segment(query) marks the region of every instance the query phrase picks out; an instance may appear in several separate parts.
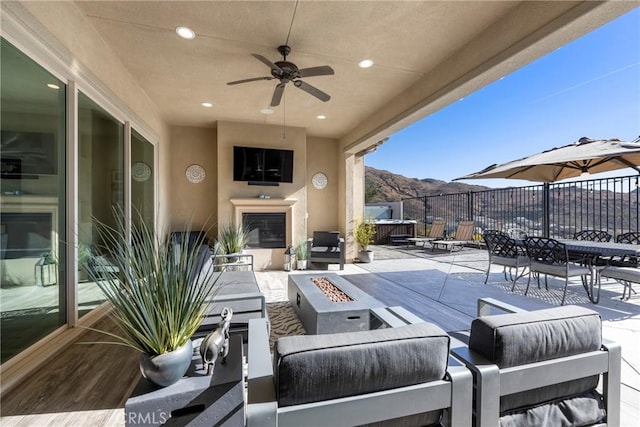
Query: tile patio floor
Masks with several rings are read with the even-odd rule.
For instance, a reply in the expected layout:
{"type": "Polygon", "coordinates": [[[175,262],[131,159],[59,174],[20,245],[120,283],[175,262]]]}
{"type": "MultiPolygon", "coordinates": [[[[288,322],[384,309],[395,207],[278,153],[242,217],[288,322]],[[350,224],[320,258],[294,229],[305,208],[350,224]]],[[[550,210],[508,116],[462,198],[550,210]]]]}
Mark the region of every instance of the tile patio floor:
{"type": "MultiPolygon", "coordinates": [[[[468,248],[452,254],[397,246],[374,246],[376,258],[371,264],[347,264],[344,271],[339,271],[336,265],[329,265],[329,272],[340,274],[371,295],[388,305],[402,305],[423,319],[437,324],[447,331],[467,330],[476,314],[476,300],[481,297],[492,297],[525,309],[531,310],[559,306],[561,302],[563,281],[549,278],[549,291],[539,289],[533,284],[525,297],[526,276],[519,280],[514,293],[510,292],[511,284],[504,279],[501,266],[492,267],[487,286],[484,282],[488,261],[486,250],[468,248]]],[[[603,337],[622,343],[622,426],[637,426],[640,415],[640,328],[640,294],[633,294],[630,300],[621,302],[622,286],[613,281],[603,282],[599,304],[591,304],[579,280],[574,280],[570,282],[565,303],[583,306],[599,312],[603,320],[603,337]]],[[[268,301],[282,301],[287,299],[286,292],[287,272],[256,272],[259,284],[268,301]]],[[[311,270],[300,273],[310,273],[318,270],[311,270]]]]}

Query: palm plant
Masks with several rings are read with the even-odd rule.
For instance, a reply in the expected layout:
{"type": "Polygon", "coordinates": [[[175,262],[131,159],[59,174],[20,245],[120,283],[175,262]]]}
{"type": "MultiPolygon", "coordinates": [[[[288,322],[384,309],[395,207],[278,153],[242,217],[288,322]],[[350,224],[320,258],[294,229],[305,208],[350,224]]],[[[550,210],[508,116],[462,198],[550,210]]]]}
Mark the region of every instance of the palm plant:
{"type": "MultiPolygon", "coordinates": [[[[187,343],[199,327],[205,315],[205,301],[213,295],[219,274],[215,274],[212,268],[202,269],[201,245],[205,243],[203,236],[193,245],[180,244],[177,251],[168,239],[168,233],[159,234],[142,220],[132,223],[132,240],[126,238],[124,214],[120,211],[115,213],[116,223],[115,228],[96,220],[96,226],[102,244],[98,249],[116,268],[100,274],[93,272],[92,277],[112,305],[111,315],[123,334],[118,334],[100,331],[116,339],[113,343],[131,347],[150,356],[160,355],[180,348],[187,343]]],[[[90,262],[96,260],[100,254],[94,252],[89,255],[90,262]]]]}
{"type": "Polygon", "coordinates": [[[249,241],[249,237],[242,224],[236,224],[235,220],[231,220],[226,224],[224,224],[219,227],[219,242],[222,253],[229,254],[240,253],[245,247],[249,241]]]}

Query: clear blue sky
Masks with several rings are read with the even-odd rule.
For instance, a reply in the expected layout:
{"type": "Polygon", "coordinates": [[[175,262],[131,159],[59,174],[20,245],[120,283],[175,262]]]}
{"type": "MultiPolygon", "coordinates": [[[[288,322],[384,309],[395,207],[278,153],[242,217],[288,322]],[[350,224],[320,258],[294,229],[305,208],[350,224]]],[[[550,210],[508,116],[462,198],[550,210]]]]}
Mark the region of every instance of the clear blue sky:
{"type": "MultiPolygon", "coordinates": [[[[492,164],[510,161],[551,148],[569,144],[584,136],[594,139],[616,138],[631,142],[640,136],[640,7],[632,11],[535,61],[391,136],[376,152],[365,156],[365,165],[414,178],[433,178],[447,181],[482,169],[492,164]]],[[[528,181],[493,179],[460,181],[465,183],[499,187],[535,184],[528,181]]],[[[616,175],[630,175],[635,173],[631,168],[616,175]]]]}

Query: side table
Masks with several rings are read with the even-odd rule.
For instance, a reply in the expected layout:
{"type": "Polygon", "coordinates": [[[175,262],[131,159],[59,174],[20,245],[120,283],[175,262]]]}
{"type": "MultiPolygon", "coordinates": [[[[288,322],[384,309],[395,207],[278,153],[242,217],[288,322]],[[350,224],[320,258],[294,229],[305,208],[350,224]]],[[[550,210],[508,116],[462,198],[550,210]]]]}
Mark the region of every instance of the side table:
{"type": "Polygon", "coordinates": [[[231,335],[229,352],[225,365],[217,361],[213,376],[206,376],[197,347],[194,347],[194,356],[186,376],[173,385],[164,388],[156,386],[144,378],[141,378],[125,405],[125,425],[130,426],[223,426],[228,427],[245,425],[244,382],[242,362],[243,358],[242,336],[238,335],[231,335]]]}

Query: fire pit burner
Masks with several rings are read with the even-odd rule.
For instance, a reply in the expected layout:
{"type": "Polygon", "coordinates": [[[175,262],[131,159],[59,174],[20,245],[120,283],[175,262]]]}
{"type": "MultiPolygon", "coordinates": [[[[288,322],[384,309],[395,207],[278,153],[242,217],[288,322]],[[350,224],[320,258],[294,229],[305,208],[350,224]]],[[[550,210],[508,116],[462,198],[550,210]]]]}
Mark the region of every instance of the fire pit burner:
{"type": "Polygon", "coordinates": [[[329,280],[325,277],[312,277],[311,280],[314,284],[320,288],[330,301],[337,303],[355,301],[344,292],[338,288],[329,280]]]}

